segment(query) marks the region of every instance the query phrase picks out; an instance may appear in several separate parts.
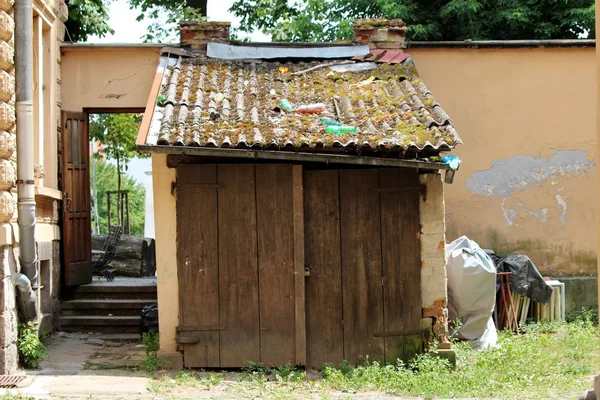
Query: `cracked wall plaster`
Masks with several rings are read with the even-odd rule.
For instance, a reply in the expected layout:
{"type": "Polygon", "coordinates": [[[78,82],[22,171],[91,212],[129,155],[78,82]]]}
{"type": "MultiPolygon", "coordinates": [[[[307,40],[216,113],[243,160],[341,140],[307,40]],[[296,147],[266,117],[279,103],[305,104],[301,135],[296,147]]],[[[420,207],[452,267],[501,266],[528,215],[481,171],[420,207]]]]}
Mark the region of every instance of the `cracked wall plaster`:
{"type": "Polygon", "coordinates": [[[486,170],[475,171],[471,177],[467,179],[467,187],[474,194],[507,198],[516,190],[538,185],[547,180],[569,175],[586,175],[591,168],[595,168],[596,164],[587,160],[587,153],[582,150],[557,151],[548,159],[544,157],[534,157],[530,155],[518,155],[502,160],[493,161],[492,167],[486,170]]]}

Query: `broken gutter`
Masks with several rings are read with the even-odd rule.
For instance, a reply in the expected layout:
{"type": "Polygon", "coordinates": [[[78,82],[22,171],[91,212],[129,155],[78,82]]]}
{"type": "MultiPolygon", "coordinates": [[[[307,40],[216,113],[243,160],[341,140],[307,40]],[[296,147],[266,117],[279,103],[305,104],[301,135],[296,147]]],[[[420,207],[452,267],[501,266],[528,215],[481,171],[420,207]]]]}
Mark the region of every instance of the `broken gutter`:
{"type": "Polygon", "coordinates": [[[363,165],[382,167],[392,167],[413,168],[425,170],[442,170],[454,172],[448,164],[440,162],[369,157],[349,155],[315,153],[303,152],[293,152],[265,150],[214,148],[179,146],[155,145],[137,145],[137,149],[140,153],[157,154],[165,154],[191,156],[235,158],[254,160],[271,160],[305,162],[313,162],[331,164],[340,164],[363,165]]]}

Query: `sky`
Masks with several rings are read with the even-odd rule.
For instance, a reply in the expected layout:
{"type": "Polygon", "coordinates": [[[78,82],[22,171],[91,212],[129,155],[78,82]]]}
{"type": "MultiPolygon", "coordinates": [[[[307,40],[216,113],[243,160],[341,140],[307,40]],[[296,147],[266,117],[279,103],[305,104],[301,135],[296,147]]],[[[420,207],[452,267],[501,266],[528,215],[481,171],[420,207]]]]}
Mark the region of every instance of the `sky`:
{"type": "MultiPolygon", "coordinates": [[[[90,38],[89,42],[94,43],[132,43],[141,42],[141,38],[145,32],[149,22],[145,21],[137,22],[136,18],[139,14],[139,10],[130,10],[129,5],[127,0],[115,0],[110,6],[110,19],[109,26],[115,30],[114,34],[100,38],[95,36],[90,38]]],[[[239,20],[232,14],[228,11],[234,0],[208,0],[208,19],[212,21],[225,21],[232,22],[232,27],[239,26],[239,20]]],[[[265,35],[260,32],[249,34],[251,41],[270,41],[269,36],[265,35]]]]}
{"type": "MultiPolygon", "coordinates": [[[[130,10],[129,5],[127,0],[115,0],[110,6],[110,17],[109,26],[114,29],[115,33],[101,38],[94,36],[90,37],[88,43],[140,43],[149,23],[148,21],[136,21],[136,17],[140,14],[138,10],[130,10]]],[[[208,19],[212,21],[225,21],[232,22],[232,27],[239,26],[239,21],[228,11],[234,0],[208,0],[208,19]]],[[[128,170],[128,174],[141,183],[146,184],[150,178],[145,172],[151,171],[151,164],[150,159],[135,159],[130,162],[128,170]]],[[[270,41],[269,37],[259,32],[249,35],[251,41],[270,41]]]]}

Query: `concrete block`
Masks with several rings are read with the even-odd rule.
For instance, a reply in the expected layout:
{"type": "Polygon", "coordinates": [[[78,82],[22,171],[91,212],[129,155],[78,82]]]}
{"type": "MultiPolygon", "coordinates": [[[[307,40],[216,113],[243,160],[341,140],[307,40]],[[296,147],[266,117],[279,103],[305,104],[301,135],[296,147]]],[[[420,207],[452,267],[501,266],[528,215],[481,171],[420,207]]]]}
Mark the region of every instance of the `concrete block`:
{"type": "Polygon", "coordinates": [[[161,363],[162,368],[172,370],[179,370],[183,369],[183,354],[180,352],[165,352],[159,351],[157,355],[161,363]]]}
{"type": "Polygon", "coordinates": [[[15,311],[4,311],[0,316],[0,347],[5,347],[11,344],[16,343],[18,335],[18,323],[17,316],[15,311]]]}
{"type": "Polygon", "coordinates": [[[422,318],[422,328],[425,330],[431,330],[433,326],[433,319],[431,318],[422,318]]]}
{"type": "Polygon", "coordinates": [[[433,269],[423,268],[421,270],[421,286],[422,308],[433,308],[435,301],[442,300],[447,300],[447,279],[445,273],[441,273],[437,270],[433,269]]]}
{"type": "Polygon", "coordinates": [[[17,348],[16,344],[11,344],[5,347],[0,348],[0,375],[11,375],[16,373],[18,369],[18,355],[17,348]]]}
{"type": "Polygon", "coordinates": [[[11,248],[7,246],[4,246],[0,247],[0,278],[8,277],[12,276],[13,268],[11,268],[11,263],[9,262],[8,251],[11,248]]]}
{"type": "Polygon", "coordinates": [[[0,313],[9,310],[14,310],[16,307],[16,290],[13,282],[11,277],[7,277],[0,280],[0,313]]]}
{"type": "Polygon", "coordinates": [[[589,309],[598,309],[598,281],[597,277],[552,277],[555,279],[565,283],[565,290],[566,294],[565,301],[565,307],[567,313],[581,310],[582,308],[589,309]]]}

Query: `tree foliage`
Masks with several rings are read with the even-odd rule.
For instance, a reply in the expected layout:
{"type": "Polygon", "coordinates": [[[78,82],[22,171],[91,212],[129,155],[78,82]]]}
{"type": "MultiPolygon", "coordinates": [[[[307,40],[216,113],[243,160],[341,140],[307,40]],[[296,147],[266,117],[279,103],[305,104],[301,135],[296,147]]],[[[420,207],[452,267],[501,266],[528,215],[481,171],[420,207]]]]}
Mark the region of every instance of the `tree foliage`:
{"type": "Polygon", "coordinates": [[[86,41],[90,35],[97,35],[102,38],[107,34],[111,34],[115,31],[108,26],[109,15],[108,10],[111,0],[71,0],[68,5],[68,19],[65,24],[66,31],[64,40],[74,42],[86,41]]]}
{"type": "MultiPolygon", "coordinates": [[[[93,155],[96,159],[101,159],[105,157],[116,161],[116,190],[120,192],[124,190],[122,184],[122,177],[128,167],[129,161],[138,155],[135,144],[139,127],[141,121],[141,117],[135,114],[97,114],[90,117],[90,139],[98,142],[101,146],[101,150],[93,155]]],[[[115,212],[117,210],[117,220],[120,225],[125,224],[125,210],[126,206],[121,201],[121,197],[117,196],[115,212]]],[[[147,157],[147,155],[139,155],[139,157],[147,157]]]]}
{"type": "MultiPolygon", "coordinates": [[[[106,191],[115,191],[117,187],[117,171],[115,165],[103,160],[98,160],[96,166],[96,183],[98,210],[98,221],[100,233],[108,233],[108,212],[106,191]]],[[[131,230],[131,235],[143,237],[144,233],[145,209],[145,188],[132,177],[125,175],[122,184],[122,190],[129,190],[129,203],[131,230]]],[[[111,204],[111,212],[116,209],[116,203],[111,204]]]]}
{"type": "MultiPolygon", "coordinates": [[[[105,156],[116,161],[117,165],[118,180],[119,184],[122,173],[127,170],[127,164],[132,158],[138,156],[136,148],[136,140],[141,120],[141,117],[135,114],[130,114],[121,113],[117,114],[101,114],[93,115],[90,119],[90,139],[98,142],[103,147],[101,152],[93,155],[98,158],[105,156]]],[[[140,155],[140,157],[144,157],[148,155],[140,155]]],[[[118,190],[121,190],[119,185],[118,190]]]]}
{"type": "MultiPolygon", "coordinates": [[[[142,39],[146,41],[160,41],[165,42],[172,41],[176,36],[176,22],[187,19],[197,19],[206,16],[207,6],[207,0],[128,0],[130,7],[139,9],[140,13],[137,18],[138,21],[151,20],[148,30],[142,39]]],[[[65,41],[79,42],[86,41],[92,34],[102,37],[115,32],[108,24],[109,17],[108,8],[113,0],[71,0],[68,5],[69,13],[69,18],[66,24],[67,30],[65,41]]]]}
{"type": "Polygon", "coordinates": [[[251,32],[257,29],[271,35],[274,41],[324,41],[347,40],[352,38],[351,21],[358,18],[400,18],[407,22],[409,27],[408,34],[411,40],[498,40],[535,39],[572,39],[584,36],[595,37],[595,8],[593,0],[435,0],[427,2],[416,0],[236,0],[230,10],[241,19],[241,31],[251,32]]]}

